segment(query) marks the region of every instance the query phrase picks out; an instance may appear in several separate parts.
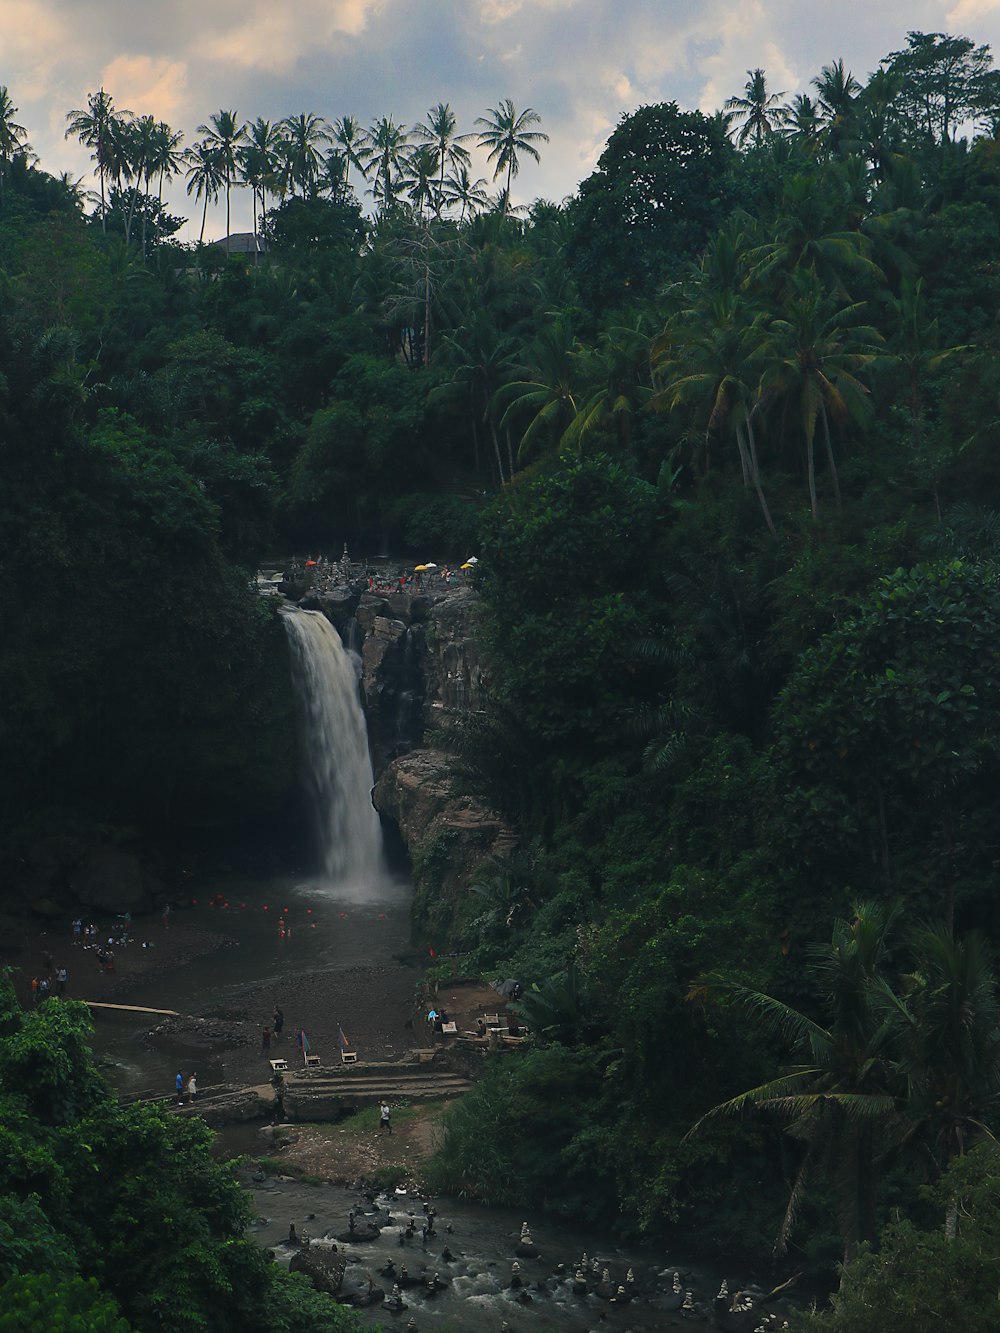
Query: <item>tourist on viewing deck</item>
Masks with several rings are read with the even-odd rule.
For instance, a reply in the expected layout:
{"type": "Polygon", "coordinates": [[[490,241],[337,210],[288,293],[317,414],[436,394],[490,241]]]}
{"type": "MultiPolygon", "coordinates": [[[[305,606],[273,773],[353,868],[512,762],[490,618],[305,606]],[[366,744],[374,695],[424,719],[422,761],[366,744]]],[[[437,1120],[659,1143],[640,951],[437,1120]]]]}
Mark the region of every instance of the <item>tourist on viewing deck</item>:
{"type": "Polygon", "coordinates": [[[384,1097],[380,1104],[380,1129],[387,1131],[390,1135],[392,1134],[391,1119],[391,1111],[389,1106],[384,1097]]]}

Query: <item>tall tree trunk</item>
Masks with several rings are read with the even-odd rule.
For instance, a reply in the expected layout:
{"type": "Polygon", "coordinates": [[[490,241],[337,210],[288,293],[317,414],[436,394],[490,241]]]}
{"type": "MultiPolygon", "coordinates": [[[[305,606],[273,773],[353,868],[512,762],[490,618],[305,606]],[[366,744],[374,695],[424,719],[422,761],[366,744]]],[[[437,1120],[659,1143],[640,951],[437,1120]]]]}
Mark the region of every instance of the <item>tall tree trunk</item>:
{"type": "Polygon", "coordinates": [[[806,440],[807,480],[812,518],[814,522],[818,522],[818,502],[816,488],[814,450],[814,443],[813,432],[808,432],[806,440]]]}
{"type": "Polygon", "coordinates": [[[425,367],[429,365],[431,356],[430,342],[431,338],[431,291],[429,263],[425,267],[425,302],[424,337],[424,352],[423,363],[425,367]]]}
{"type": "Polygon", "coordinates": [[[488,414],[487,418],[489,423],[501,488],[505,485],[501,451],[494,421],[492,416],[488,414]]]}
{"type": "Polygon", "coordinates": [[[762,487],[756,449],[755,439],[751,420],[748,416],[746,424],[749,462],[753,484],[768,528],[771,533],[775,534],[776,530],[762,487]]]}
{"type": "Polygon", "coordinates": [[[199,238],[199,245],[203,245],[203,239],[207,216],[208,192],[206,191],[203,209],[203,215],[199,238]]]}
{"type": "Polygon", "coordinates": [[[824,402],[820,399],[820,414],[823,424],[825,448],[834,491],[835,501],[837,508],[841,509],[841,497],[838,472],[835,461],[830,433],[828,417],[824,402]]]}

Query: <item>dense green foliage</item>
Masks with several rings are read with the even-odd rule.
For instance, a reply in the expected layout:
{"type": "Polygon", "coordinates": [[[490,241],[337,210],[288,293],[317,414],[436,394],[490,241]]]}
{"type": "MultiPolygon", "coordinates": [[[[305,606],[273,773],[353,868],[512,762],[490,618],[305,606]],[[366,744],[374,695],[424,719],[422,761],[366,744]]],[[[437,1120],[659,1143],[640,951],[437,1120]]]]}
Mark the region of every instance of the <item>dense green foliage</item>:
{"type": "Polygon", "coordinates": [[[0,982],[0,1324],[11,1331],[47,1328],[74,1333],[126,1333],[131,1327],[149,1333],[183,1326],[218,1333],[227,1330],[345,1330],[356,1326],[353,1317],[314,1291],[308,1280],[277,1270],[260,1247],[243,1235],[250,1216],[248,1199],[229,1168],[217,1164],[210,1155],[211,1133],[200,1120],[182,1119],[143,1105],[122,1107],[94,1066],[87,1044],[93,1029],[85,1006],[55,998],[29,1013],[19,1011],[8,979],[0,982]]]}
{"type": "MultiPolygon", "coordinates": [[[[123,158],[106,147],[121,121],[104,89],[70,117],[70,130],[95,149],[102,205],[87,219],[71,189],[32,165],[16,132],[0,159],[0,468],[0,654],[5,842],[15,847],[58,814],[146,833],[279,810],[288,788],[287,701],[278,628],[248,590],[254,563],[268,543],[466,557],[475,536],[490,697],[446,734],[466,787],[518,825],[520,849],[415,924],[483,976],[519,976],[535,1044],[523,1060],[498,1062],[452,1116],[435,1168],[440,1182],[490,1198],[621,1220],[622,1227],[759,1256],[780,1233],[796,1264],[831,1265],[900,1210],[929,1226],[910,1144],[935,1183],[996,1123],[994,947],[996,943],[1000,373],[998,246],[1000,83],[989,51],[964,38],[913,32],[863,85],[836,61],[786,105],[758,69],[712,119],[665,102],[626,115],[573,200],[514,209],[509,182],[541,141],[537,115],[504,101],[479,123],[502,189],[492,201],[470,174],[450,107],[442,103],[412,135],[387,116],[369,128],[302,115],[274,127],[219,111],[183,163],[199,206],[250,187],[266,255],[175,247],[152,185],[170,166],[159,127],[128,120],[123,158]],[[807,1035],[817,1043],[797,1114],[776,1126],[748,1090],[780,1086],[807,1035]],[[887,1114],[871,1134],[815,1107],[844,1093],[887,1114]],[[885,956],[863,962],[857,901],[885,912],[885,956]],[[831,956],[853,965],[854,1028],[831,988],[831,956]],[[941,1004],[965,985],[967,1026],[949,1035],[941,1004]],[[528,1144],[518,1174],[483,1142],[528,1144]],[[366,220],[353,186],[369,179],[378,213],[366,220]],[[924,933],[888,932],[889,904],[924,933]],[[887,1043],[874,993],[895,1013],[887,1043]],[[719,991],[759,1001],[717,1005],[719,991]]],[[[59,1185],[46,1148],[17,1166],[38,1255],[69,1244],[29,1197],[59,1185]]],[[[860,1293],[936,1245],[903,1224],[855,1270],[860,1293]]],[[[72,1126],[93,1094],[52,1070],[51,1115],[72,1126]]],[[[986,1203],[968,1237],[971,1272],[991,1242],[986,1203]]],[[[191,1286],[205,1300],[233,1277],[222,1261],[191,1286]]],[[[415,868],[436,875],[450,848],[439,840],[415,868]]],[[[31,1295],[86,1304],[84,1290],[31,1295]]]]}

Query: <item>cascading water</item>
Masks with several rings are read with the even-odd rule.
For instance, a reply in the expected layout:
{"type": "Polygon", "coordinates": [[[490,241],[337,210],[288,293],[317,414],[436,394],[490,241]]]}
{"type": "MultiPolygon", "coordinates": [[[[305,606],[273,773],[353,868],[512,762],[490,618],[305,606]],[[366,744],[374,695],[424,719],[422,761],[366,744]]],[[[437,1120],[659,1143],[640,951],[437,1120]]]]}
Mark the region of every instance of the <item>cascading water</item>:
{"type": "Polygon", "coordinates": [[[308,780],[314,802],[321,868],[327,883],[373,889],[386,875],[380,823],[370,797],[373,779],[366,724],[359,698],[357,673],[337,631],[321,613],[284,607],[282,613],[293,654],[295,686],[305,723],[305,743],[309,769],[308,780]]]}

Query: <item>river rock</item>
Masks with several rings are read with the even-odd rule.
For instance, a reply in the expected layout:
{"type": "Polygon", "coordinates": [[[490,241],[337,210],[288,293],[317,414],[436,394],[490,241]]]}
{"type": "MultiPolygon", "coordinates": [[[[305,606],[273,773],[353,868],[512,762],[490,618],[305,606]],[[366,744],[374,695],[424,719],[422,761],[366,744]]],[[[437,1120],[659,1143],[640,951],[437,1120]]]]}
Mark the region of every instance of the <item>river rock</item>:
{"type": "Polygon", "coordinates": [[[332,1296],[338,1296],[342,1287],[347,1257],[338,1252],[325,1248],[311,1246],[293,1255],[289,1265],[289,1272],[300,1272],[307,1276],[317,1290],[332,1296]]]}

